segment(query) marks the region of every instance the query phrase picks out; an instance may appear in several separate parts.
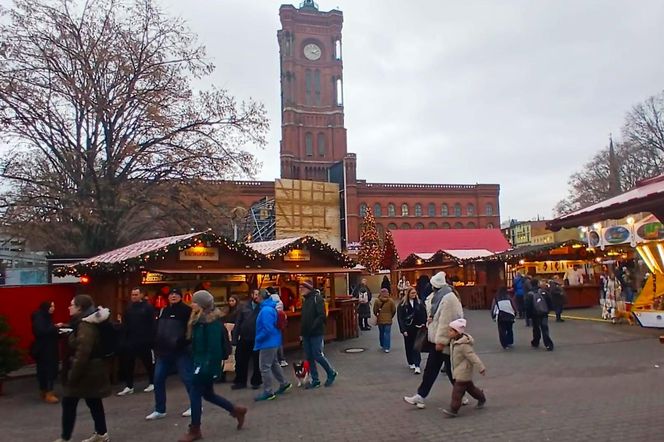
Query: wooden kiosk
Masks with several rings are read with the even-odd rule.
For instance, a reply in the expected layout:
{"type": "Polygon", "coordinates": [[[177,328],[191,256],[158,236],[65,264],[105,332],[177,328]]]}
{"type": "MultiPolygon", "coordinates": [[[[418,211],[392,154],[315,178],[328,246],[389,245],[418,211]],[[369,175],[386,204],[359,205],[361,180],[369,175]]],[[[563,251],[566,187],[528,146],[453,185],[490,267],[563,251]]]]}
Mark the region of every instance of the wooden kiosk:
{"type": "Polygon", "coordinates": [[[168,291],[175,286],[183,291],[185,302],[190,302],[192,293],[197,289],[204,288],[214,295],[216,304],[223,308],[232,294],[246,301],[251,290],[272,286],[278,288],[289,317],[289,325],[284,334],[284,346],[288,348],[299,345],[301,297],[299,281],[310,280],[323,294],[328,314],[326,339],[345,339],[357,336],[357,322],[353,301],[338,299],[333,275],[351,273],[355,263],[342,253],[312,237],[307,236],[259,243],[244,244],[235,242],[208,231],[142,241],[57,270],[61,274],[85,275],[88,283],[80,287],[80,293],[90,293],[98,304],[110,307],[115,318],[122,313],[129,300],[129,293],[133,287],[141,286],[157,309],[166,305],[168,291]],[[349,322],[356,321],[352,332],[349,322]]]}

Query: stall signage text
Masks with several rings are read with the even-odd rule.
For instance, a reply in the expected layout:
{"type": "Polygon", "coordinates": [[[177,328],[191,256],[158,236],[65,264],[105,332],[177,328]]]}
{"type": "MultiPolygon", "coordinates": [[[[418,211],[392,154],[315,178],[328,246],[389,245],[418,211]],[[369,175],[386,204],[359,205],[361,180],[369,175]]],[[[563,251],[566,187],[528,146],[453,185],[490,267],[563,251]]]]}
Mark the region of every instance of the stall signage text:
{"type": "Polygon", "coordinates": [[[284,261],[295,262],[310,261],[311,257],[310,252],[307,250],[294,249],[287,253],[284,257],[284,261]]]}
{"type": "Polygon", "coordinates": [[[182,261],[219,261],[219,249],[215,247],[194,246],[184,250],[180,251],[179,259],[182,261]]]}

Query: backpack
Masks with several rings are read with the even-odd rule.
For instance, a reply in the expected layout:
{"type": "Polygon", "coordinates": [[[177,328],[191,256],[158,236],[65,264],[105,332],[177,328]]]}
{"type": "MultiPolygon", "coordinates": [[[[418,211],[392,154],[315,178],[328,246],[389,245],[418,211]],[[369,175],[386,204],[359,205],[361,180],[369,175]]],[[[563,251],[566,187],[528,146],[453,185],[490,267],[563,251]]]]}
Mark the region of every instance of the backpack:
{"type": "Polygon", "coordinates": [[[276,323],[277,328],[281,331],[283,331],[287,328],[288,324],[288,318],[286,313],[282,310],[277,310],[277,325],[276,323]]]}
{"type": "Polygon", "coordinates": [[[111,321],[107,320],[100,323],[96,324],[97,329],[99,333],[99,346],[92,351],[90,357],[91,359],[96,358],[106,359],[111,358],[115,355],[118,349],[118,333],[111,321]]]}
{"type": "Polygon", "coordinates": [[[541,315],[548,315],[549,311],[549,308],[545,298],[544,297],[542,291],[538,290],[538,291],[534,293],[533,300],[533,309],[536,314],[541,315]]]}
{"type": "Polygon", "coordinates": [[[365,304],[369,302],[368,299],[368,292],[364,291],[359,293],[358,298],[360,304],[365,304]]]}

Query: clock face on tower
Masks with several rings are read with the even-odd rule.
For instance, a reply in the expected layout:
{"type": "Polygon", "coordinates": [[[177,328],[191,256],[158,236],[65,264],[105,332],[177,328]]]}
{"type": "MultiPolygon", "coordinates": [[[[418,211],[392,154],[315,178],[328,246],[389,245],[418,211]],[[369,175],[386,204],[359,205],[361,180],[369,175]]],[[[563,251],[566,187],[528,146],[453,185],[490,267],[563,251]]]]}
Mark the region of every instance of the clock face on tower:
{"type": "Polygon", "coordinates": [[[313,43],[310,43],[304,46],[304,55],[307,59],[311,61],[315,61],[319,59],[321,56],[321,50],[319,46],[313,43]]]}

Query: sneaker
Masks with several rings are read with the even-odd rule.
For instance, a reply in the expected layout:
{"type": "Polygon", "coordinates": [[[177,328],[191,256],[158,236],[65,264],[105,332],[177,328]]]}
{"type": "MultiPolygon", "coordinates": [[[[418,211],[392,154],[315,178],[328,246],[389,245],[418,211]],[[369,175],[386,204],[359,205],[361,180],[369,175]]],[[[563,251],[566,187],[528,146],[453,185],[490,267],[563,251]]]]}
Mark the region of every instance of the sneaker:
{"type": "Polygon", "coordinates": [[[324,385],[326,387],[331,387],[335,380],[338,375],[338,372],[334,371],[331,375],[328,376],[326,381],[324,385]]]}
{"type": "Polygon", "coordinates": [[[418,394],[415,395],[411,397],[404,396],[403,400],[407,403],[413,405],[414,405],[419,409],[423,409],[425,408],[425,404],[424,399],[418,394]]]}
{"type": "Polygon", "coordinates": [[[418,375],[421,374],[421,370],[420,367],[415,367],[414,372],[414,374],[418,375]]]}
{"type": "Polygon", "coordinates": [[[277,396],[273,393],[264,392],[257,396],[256,396],[254,400],[258,402],[259,401],[268,401],[276,399],[277,396]]]}
{"type": "Polygon", "coordinates": [[[451,418],[454,418],[458,416],[458,413],[456,413],[452,411],[445,409],[442,410],[444,414],[451,418]]]}
{"type": "Polygon", "coordinates": [[[467,406],[470,402],[468,398],[467,397],[463,397],[462,400],[462,406],[467,406]]]}
{"type": "Polygon", "coordinates": [[[149,384],[143,391],[147,393],[155,391],[154,390],[154,386],[153,384],[149,384]]]}
{"type": "Polygon", "coordinates": [[[191,417],[191,408],[188,408],[188,409],[184,411],[181,415],[183,417],[191,417]]]}
{"type": "Polygon", "coordinates": [[[292,387],[292,385],[291,383],[287,383],[282,385],[281,385],[279,389],[276,391],[276,395],[280,395],[285,393],[289,391],[292,387]]]}
{"type": "Polygon", "coordinates": [[[320,381],[316,380],[311,382],[305,386],[305,389],[314,389],[319,388],[321,384],[320,381]]]}
{"type": "Polygon", "coordinates": [[[476,408],[479,409],[483,409],[485,405],[486,401],[486,398],[485,400],[479,401],[477,403],[476,408]]]}
{"type": "Polygon", "coordinates": [[[385,354],[386,353],[389,353],[391,351],[388,349],[384,349],[385,354]]]}
{"type": "Polygon", "coordinates": [[[413,364],[409,364],[408,366],[410,370],[411,369],[412,370],[416,368],[417,367],[413,364]]]}
{"type": "Polygon", "coordinates": [[[279,360],[279,365],[282,367],[287,367],[289,365],[287,361],[285,360],[281,360],[280,362],[279,360]]]}
{"type": "Polygon", "coordinates": [[[99,433],[94,433],[91,437],[83,440],[82,442],[109,442],[110,440],[110,436],[106,433],[102,435],[97,434],[99,433]]]}
{"type": "Polygon", "coordinates": [[[125,387],[123,390],[117,393],[117,396],[121,396],[130,395],[134,393],[134,388],[125,387]]]}
{"type": "Polygon", "coordinates": [[[161,413],[159,412],[155,411],[144,418],[147,420],[156,420],[165,418],[167,414],[165,413],[161,413]]]}

